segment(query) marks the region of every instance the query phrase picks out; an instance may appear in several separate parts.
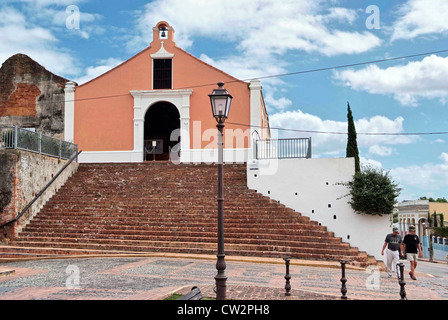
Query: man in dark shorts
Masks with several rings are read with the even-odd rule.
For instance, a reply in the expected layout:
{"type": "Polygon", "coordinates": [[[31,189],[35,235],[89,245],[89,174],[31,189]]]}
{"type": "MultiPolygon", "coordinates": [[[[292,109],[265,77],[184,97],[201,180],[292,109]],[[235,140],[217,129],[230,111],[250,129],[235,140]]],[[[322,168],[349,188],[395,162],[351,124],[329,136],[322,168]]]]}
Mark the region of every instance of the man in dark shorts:
{"type": "Polygon", "coordinates": [[[392,274],[396,272],[397,263],[399,263],[400,249],[401,249],[403,253],[402,238],[399,232],[398,228],[394,227],[393,229],[393,233],[387,235],[382,250],[382,254],[383,256],[386,249],[386,270],[389,277],[392,277],[392,274]]]}
{"type": "Polygon", "coordinates": [[[409,234],[405,236],[404,241],[403,239],[403,244],[407,259],[410,263],[410,268],[411,270],[409,274],[412,280],[416,280],[415,275],[415,271],[417,264],[418,258],[422,258],[422,251],[419,238],[415,233],[415,226],[409,226],[409,234]]]}

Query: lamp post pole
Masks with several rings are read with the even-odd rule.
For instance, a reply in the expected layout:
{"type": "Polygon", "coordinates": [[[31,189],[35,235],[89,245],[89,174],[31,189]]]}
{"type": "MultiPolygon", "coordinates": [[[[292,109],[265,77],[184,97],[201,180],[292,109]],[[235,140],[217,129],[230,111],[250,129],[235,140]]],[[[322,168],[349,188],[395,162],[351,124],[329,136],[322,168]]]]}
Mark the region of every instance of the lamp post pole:
{"type": "Polygon", "coordinates": [[[215,276],[216,286],[217,300],[226,300],[226,285],[227,277],[225,273],[226,266],[225,262],[224,243],[224,193],[223,170],[223,164],[224,160],[223,153],[223,139],[224,123],[228,116],[231,103],[233,98],[225,88],[223,82],[219,82],[217,88],[209,95],[212,109],[213,115],[217,121],[218,137],[218,219],[218,241],[217,264],[216,263],[217,275],[215,276]]]}
{"type": "Polygon", "coordinates": [[[226,285],[227,277],[225,274],[226,265],[225,263],[224,240],[224,193],[223,189],[224,185],[223,178],[223,135],[224,123],[219,122],[217,126],[218,130],[218,251],[217,258],[218,258],[216,266],[218,272],[215,278],[216,282],[217,294],[217,300],[226,300],[226,285]]]}

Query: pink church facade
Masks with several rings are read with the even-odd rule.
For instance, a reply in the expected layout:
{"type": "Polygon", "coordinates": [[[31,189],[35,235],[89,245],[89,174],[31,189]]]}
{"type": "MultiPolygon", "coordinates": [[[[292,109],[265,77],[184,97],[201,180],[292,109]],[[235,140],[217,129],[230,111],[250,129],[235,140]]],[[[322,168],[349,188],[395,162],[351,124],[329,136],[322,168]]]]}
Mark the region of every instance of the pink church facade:
{"type": "Polygon", "coordinates": [[[177,46],[174,40],[174,29],[166,22],[161,21],[153,29],[153,40],[149,47],[110,71],[80,86],[73,82],[67,83],[65,90],[65,140],[75,142],[83,152],[80,157],[80,162],[137,162],[159,160],[172,160],[184,163],[217,162],[217,139],[216,120],[213,118],[208,95],[217,87],[217,82],[224,82],[233,99],[224,134],[224,152],[225,162],[245,162],[253,158],[255,141],[270,138],[269,119],[264,100],[260,81],[256,80],[245,82],[237,79],[195,57],[177,46]]]}

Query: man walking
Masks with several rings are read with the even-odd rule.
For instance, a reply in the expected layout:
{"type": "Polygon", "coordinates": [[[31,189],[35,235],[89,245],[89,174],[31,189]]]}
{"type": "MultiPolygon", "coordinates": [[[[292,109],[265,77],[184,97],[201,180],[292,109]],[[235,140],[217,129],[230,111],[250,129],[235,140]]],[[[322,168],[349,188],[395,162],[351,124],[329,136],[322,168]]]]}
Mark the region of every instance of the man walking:
{"type": "Polygon", "coordinates": [[[403,247],[401,234],[400,236],[398,228],[394,227],[391,234],[387,234],[382,250],[382,254],[383,256],[386,249],[386,270],[389,277],[392,277],[392,273],[396,272],[397,263],[399,263],[400,251],[404,252],[403,247]]]}
{"type": "Polygon", "coordinates": [[[417,265],[418,258],[422,258],[422,251],[419,238],[415,233],[415,226],[409,226],[409,234],[405,236],[403,242],[404,250],[406,254],[407,259],[410,263],[410,268],[411,270],[409,274],[412,280],[416,280],[415,274],[415,270],[417,265]]]}

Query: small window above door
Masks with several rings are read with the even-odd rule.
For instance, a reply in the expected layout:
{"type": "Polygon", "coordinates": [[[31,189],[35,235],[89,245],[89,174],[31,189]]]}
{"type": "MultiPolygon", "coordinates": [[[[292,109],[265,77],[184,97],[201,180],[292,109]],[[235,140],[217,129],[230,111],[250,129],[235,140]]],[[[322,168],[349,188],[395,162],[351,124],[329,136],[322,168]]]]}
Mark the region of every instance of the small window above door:
{"type": "Polygon", "coordinates": [[[153,59],[153,90],[162,89],[172,89],[172,59],[153,59]]]}

